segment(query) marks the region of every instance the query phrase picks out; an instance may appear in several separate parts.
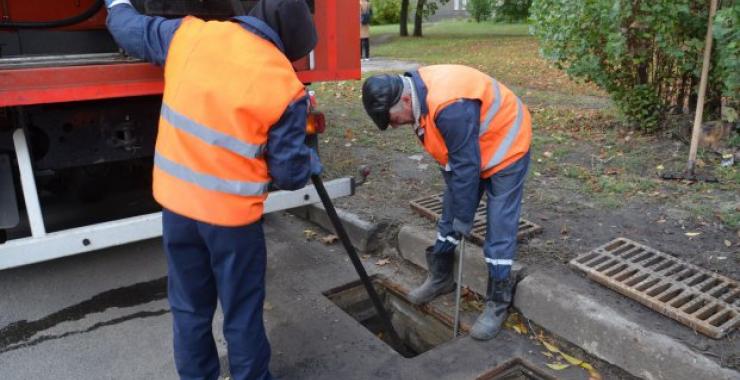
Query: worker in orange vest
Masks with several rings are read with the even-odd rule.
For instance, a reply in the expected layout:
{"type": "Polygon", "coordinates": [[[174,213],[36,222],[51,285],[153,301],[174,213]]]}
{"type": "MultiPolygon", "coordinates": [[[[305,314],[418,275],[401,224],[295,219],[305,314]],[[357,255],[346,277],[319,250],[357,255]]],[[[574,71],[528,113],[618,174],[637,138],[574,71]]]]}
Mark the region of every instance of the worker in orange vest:
{"type": "Polygon", "coordinates": [[[306,90],[290,63],[308,54],[316,45],[317,35],[308,6],[304,0],[266,0],[257,4],[249,16],[235,17],[226,21],[204,21],[195,17],[172,19],[140,15],[128,0],[106,0],[109,14],[106,25],[119,45],[132,56],[164,66],[165,85],[154,158],[153,195],[163,208],[163,240],[168,262],[168,297],[173,318],[174,353],[177,370],[182,379],[217,379],[220,373],[219,360],[212,333],[212,322],[218,299],[222,305],[231,377],[235,379],[272,379],[269,371],[270,349],[263,323],[263,305],[265,294],[266,251],[262,225],[263,207],[270,183],[281,189],[292,190],[304,187],[310,176],[322,172],[316,153],[304,144],[309,103],[306,90]]]}
{"type": "Polygon", "coordinates": [[[459,65],[434,65],[401,75],[378,75],[368,78],[363,84],[362,97],[365,110],[380,129],[410,125],[426,151],[441,165],[446,187],[443,199],[443,210],[438,225],[437,242],[425,252],[430,275],[423,284],[409,293],[409,299],[416,304],[426,303],[439,295],[450,292],[454,289],[453,267],[454,251],[462,236],[471,234],[475,213],[483,193],[487,194],[487,221],[486,240],[483,248],[489,272],[485,309],[476,321],[470,335],[477,340],[490,340],[499,332],[512,299],[514,280],[509,276],[516,253],[517,233],[524,183],[529,163],[529,152],[532,133],[529,112],[518,97],[506,87],[491,77],[475,69],[459,65]]]}

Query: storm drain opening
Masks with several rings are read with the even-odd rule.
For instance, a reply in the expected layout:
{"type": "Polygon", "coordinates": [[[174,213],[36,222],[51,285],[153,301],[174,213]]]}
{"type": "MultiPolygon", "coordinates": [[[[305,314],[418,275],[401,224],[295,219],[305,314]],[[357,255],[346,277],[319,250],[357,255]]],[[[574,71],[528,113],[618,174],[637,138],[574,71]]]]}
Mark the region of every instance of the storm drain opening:
{"type": "Polygon", "coordinates": [[[374,307],[363,286],[359,281],[348,284],[324,293],[325,296],[397,352],[408,358],[412,358],[445,342],[451,340],[453,332],[451,326],[446,323],[439,317],[417,307],[409,302],[396,290],[384,280],[374,277],[373,283],[377,292],[390,316],[393,325],[404,345],[405,350],[400,350],[392,345],[389,338],[383,329],[382,322],[376,312],[374,307]]]}
{"type": "MultiPolygon", "coordinates": [[[[415,212],[428,219],[435,222],[441,217],[442,211],[442,203],[443,193],[434,195],[414,200],[410,202],[410,206],[415,212]]],[[[480,246],[484,243],[486,234],[486,199],[484,196],[476,211],[471,236],[471,240],[480,246]]],[[[542,227],[532,222],[525,219],[520,219],[519,223],[517,236],[520,241],[528,239],[542,232],[542,227]]]]}
{"type": "Polygon", "coordinates": [[[476,378],[476,380],[557,380],[557,379],[544,373],[520,359],[515,359],[491,370],[476,378]]]}
{"type": "Polygon", "coordinates": [[[582,254],[570,261],[570,265],[586,273],[589,278],[605,286],[639,302],[652,309],[712,338],[719,339],[730,332],[740,324],[740,285],[735,280],[712,272],[626,238],[618,238],[589,252],[582,254]]]}

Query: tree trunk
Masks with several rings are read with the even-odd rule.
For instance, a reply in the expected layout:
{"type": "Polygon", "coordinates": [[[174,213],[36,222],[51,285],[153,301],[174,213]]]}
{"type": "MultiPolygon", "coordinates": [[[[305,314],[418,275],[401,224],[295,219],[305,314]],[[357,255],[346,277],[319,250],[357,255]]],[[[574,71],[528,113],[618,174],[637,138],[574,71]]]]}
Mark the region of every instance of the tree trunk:
{"type": "Polygon", "coordinates": [[[413,36],[422,37],[423,10],[427,0],[418,0],[415,14],[415,18],[413,36]]]}
{"type": "Polygon", "coordinates": [[[408,18],[409,0],[402,0],[400,14],[400,22],[399,20],[400,28],[400,36],[408,36],[408,28],[407,24],[408,18]]]}

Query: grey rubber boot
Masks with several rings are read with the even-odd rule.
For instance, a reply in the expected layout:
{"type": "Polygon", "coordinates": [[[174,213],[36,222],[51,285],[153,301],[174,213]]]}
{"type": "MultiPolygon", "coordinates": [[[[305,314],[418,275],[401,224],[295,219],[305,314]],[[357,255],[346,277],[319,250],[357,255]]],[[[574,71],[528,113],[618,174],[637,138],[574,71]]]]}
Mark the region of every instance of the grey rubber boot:
{"type": "Polygon", "coordinates": [[[433,246],[426,249],[426,259],[429,270],[429,274],[423,284],[409,293],[408,298],[410,302],[416,305],[420,305],[428,302],[432,300],[437,296],[451,292],[455,289],[455,284],[453,274],[454,252],[432,253],[433,246]]]}
{"type": "Polygon", "coordinates": [[[508,313],[508,308],[512,302],[513,283],[510,279],[495,281],[489,278],[488,282],[485,307],[483,311],[477,319],[470,332],[471,337],[477,340],[489,340],[493,338],[500,332],[503,322],[507,319],[508,313]]]}

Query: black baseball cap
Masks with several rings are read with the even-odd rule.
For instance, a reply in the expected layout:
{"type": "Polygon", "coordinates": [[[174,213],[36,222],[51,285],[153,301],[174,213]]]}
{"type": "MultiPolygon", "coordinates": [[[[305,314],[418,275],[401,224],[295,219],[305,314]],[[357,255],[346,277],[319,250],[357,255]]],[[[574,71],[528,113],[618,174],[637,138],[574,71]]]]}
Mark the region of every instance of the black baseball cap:
{"type": "Polygon", "coordinates": [[[397,75],[390,75],[384,74],[370,77],[363,82],[362,95],[362,99],[364,107],[367,113],[380,130],[384,130],[388,127],[390,120],[389,110],[398,102],[401,97],[403,90],[403,80],[397,75]]]}

